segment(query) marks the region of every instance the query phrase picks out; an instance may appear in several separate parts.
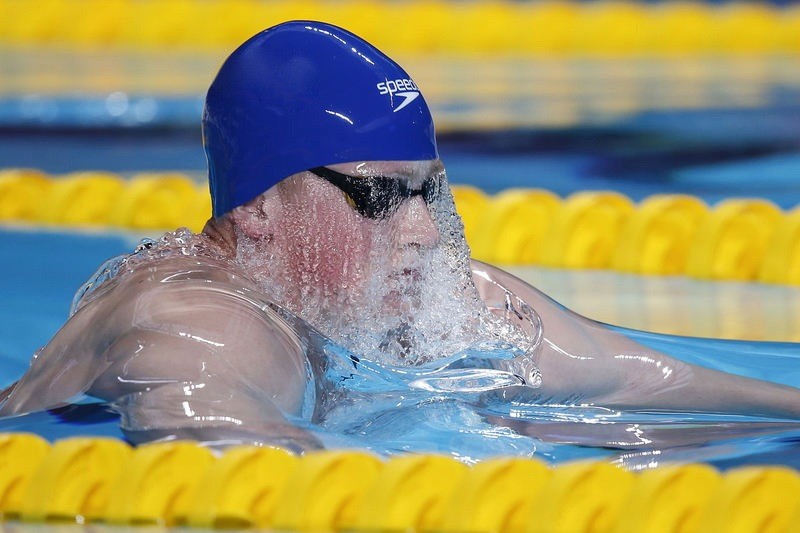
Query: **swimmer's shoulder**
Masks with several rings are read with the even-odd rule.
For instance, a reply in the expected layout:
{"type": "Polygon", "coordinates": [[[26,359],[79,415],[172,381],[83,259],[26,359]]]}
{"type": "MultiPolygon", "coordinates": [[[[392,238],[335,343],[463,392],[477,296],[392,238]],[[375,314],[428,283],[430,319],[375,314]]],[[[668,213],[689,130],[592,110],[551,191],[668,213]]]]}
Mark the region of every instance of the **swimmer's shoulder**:
{"type": "Polygon", "coordinates": [[[128,274],[119,281],[121,285],[138,285],[179,283],[184,285],[201,284],[222,284],[252,288],[256,285],[235,262],[221,258],[198,255],[190,256],[160,257],[145,261],[132,268],[128,274]]]}
{"type": "Polygon", "coordinates": [[[109,262],[111,266],[104,266],[98,272],[77,295],[73,304],[73,316],[90,314],[99,317],[107,326],[108,333],[113,335],[137,322],[137,316],[143,313],[160,315],[173,320],[181,320],[180,311],[186,309],[187,302],[195,302],[201,306],[204,299],[227,300],[230,306],[254,306],[253,302],[263,300],[258,287],[235,261],[220,254],[210,253],[205,248],[187,250],[173,245],[169,240],[162,238],[161,242],[152,241],[146,246],[140,245],[134,253],[109,262]],[[255,299],[241,295],[256,295],[255,299]],[[182,306],[176,306],[176,301],[182,302],[182,306]]]}
{"type": "Polygon", "coordinates": [[[165,233],[159,240],[143,239],[131,254],[120,256],[109,261],[89,280],[76,297],[77,302],[72,307],[77,307],[107,293],[132,290],[140,291],[157,289],[168,284],[179,283],[188,286],[192,284],[226,284],[254,289],[256,285],[236,262],[231,251],[225,251],[230,245],[221,244],[205,233],[194,233],[184,228],[165,233]]]}
{"type": "Polygon", "coordinates": [[[102,306],[118,312],[134,312],[136,307],[147,301],[148,308],[159,307],[171,308],[171,301],[166,299],[178,297],[182,300],[200,299],[211,294],[236,294],[257,292],[258,288],[237,265],[221,259],[199,256],[177,256],[179,257],[155,258],[141,262],[109,282],[107,287],[101,287],[100,296],[87,303],[87,307],[102,306]]]}

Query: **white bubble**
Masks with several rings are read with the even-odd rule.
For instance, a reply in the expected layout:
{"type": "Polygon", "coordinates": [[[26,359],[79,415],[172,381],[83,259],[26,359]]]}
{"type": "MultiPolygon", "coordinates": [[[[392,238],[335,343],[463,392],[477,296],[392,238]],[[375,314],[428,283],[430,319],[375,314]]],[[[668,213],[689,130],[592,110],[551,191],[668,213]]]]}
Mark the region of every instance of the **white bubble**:
{"type": "Polygon", "coordinates": [[[106,109],[110,116],[115,117],[119,117],[123,115],[128,111],[129,105],[129,100],[127,94],[123,92],[118,91],[110,94],[106,97],[105,103],[106,109]]]}

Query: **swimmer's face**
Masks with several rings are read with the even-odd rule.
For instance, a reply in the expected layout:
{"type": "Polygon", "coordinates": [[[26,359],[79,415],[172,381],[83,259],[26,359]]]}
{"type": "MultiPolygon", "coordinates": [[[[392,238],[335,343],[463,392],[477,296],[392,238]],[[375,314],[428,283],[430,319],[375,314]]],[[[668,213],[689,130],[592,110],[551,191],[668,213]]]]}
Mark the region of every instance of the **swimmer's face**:
{"type": "MultiPolygon", "coordinates": [[[[326,296],[346,296],[354,300],[365,294],[371,283],[410,287],[418,277],[426,251],[440,244],[439,229],[432,216],[430,204],[436,201],[440,182],[443,178],[443,166],[439,160],[414,162],[364,162],[331,165],[295,175],[283,182],[280,187],[283,209],[283,235],[285,239],[281,246],[288,259],[288,273],[300,287],[312,285],[326,296]]],[[[388,308],[396,309],[409,304],[407,296],[390,289],[383,297],[388,308]]]]}

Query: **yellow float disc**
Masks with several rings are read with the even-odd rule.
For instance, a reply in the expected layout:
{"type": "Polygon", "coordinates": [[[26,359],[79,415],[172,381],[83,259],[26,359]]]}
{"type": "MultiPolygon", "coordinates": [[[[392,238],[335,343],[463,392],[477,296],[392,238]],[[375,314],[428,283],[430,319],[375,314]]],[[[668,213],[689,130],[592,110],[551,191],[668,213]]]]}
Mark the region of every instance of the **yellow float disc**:
{"type": "Polygon", "coordinates": [[[383,467],[370,491],[370,503],[362,508],[358,529],[373,531],[440,531],[444,520],[444,513],[454,491],[466,476],[468,470],[467,466],[449,457],[432,455],[406,455],[390,459],[383,467]]]}
{"type": "Polygon", "coordinates": [[[135,23],[125,24],[120,34],[120,40],[127,44],[147,49],[161,49],[186,44],[186,39],[189,34],[194,4],[193,0],[171,0],[167,2],[134,2],[130,4],[130,13],[135,23]]]}
{"type": "Polygon", "coordinates": [[[712,49],[710,31],[713,24],[713,12],[710,6],[702,2],[692,2],[680,1],[661,3],[653,7],[653,31],[649,46],[655,53],[670,55],[685,55],[706,52],[712,49]]]}
{"type": "Polygon", "coordinates": [[[370,508],[374,496],[370,489],[383,465],[376,456],[361,452],[341,451],[320,451],[306,454],[288,479],[276,508],[271,526],[273,530],[313,532],[353,530],[362,505],[370,508]]]}
{"type": "Polygon", "coordinates": [[[579,192],[568,197],[556,214],[544,247],[541,262],[548,266],[575,268],[607,268],[619,241],[619,236],[627,220],[634,210],[633,202],[625,196],[614,192],[579,192]]]}
{"type": "Polygon", "coordinates": [[[644,200],[632,214],[625,225],[619,237],[619,245],[614,254],[611,265],[615,269],[625,272],[648,274],[675,275],[684,274],[691,244],[699,226],[710,211],[704,202],[694,197],[683,195],[655,195],[644,200]]]}
{"type": "Polygon", "coordinates": [[[536,264],[541,254],[552,220],[560,206],[561,201],[555,194],[541,190],[519,189],[509,189],[495,196],[490,203],[486,212],[485,221],[476,237],[479,244],[477,248],[485,253],[485,257],[477,256],[476,258],[499,264],[536,264]]]}
{"type": "Polygon", "coordinates": [[[612,1],[605,1],[582,6],[581,13],[573,33],[573,50],[581,55],[598,56],[611,56],[628,55],[641,51],[645,44],[648,36],[649,24],[646,8],[632,2],[612,1]]]}
{"type": "Polygon", "coordinates": [[[530,518],[532,506],[551,474],[551,470],[542,462],[530,459],[514,458],[495,458],[485,460],[472,467],[463,481],[452,494],[450,503],[447,507],[443,524],[440,531],[458,533],[477,533],[489,531],[524,531],[530,518]]]}
{"type": "Polygon", "coordinates": [[[22,513],[25,494],[34,475],[50,450],[49,442],[34,434],[17,433],[19,434],[0,434],[0,517],[5,520],[18,519],[22,513]]]}
{"type": "Polygon", "coordinates": [[[131,458],[126,462],[116,485],[104,517],[107,522],[118,524],[146,524],[172,526],[186,524],[190,506],[194,498],[198,484],[214,460],[212,453],[206,448],[194,442],[173,441],[143,445],[134,450],[131,458]]]}
{"type": "Polygon", "coordinates": [[[212,204],[210,195],[207,186],[198,186],[194,201],[191,206],[190,212],[187,218],[186,227],[195,232],[200,232],[203,228],[205,224],[212,216],[212,204]]]}
{"type": "Polygon", "coordinates": [[[88,438],[78,437],[61,440],[54,444],[31,479],[23,504],[22,519],[26,521],[90,522],[102,519],[112,493],[112,489],[131,453],[130,447],[122,441],[108,438],[88,438]]]}
{"type": "MultiPolygon", "coordinates": [[[[237,0],[233,5],[231,16],[224,32],[220,36],[222,45],[227,49],[232,49],[240,44],[250,37],[270,26],[267,19],[272,2],[268,3],[257,0],[237,0]]],[[[222,17],[226,17],[225,10],[230,3],[226,0],[217,0],[218,9],[222,10],[222,17]]]]}
{"type": "Polygon", "coordinates": [[[272,523],[280,494],[290,476],[297,467],[299,458],[281,449],[249,446],[241,446],[228,449],[222,457],[212,463],[199,485],[202,489],[197,492],[189,512],[188,525],[195,527],[222,529],[238,529],[267,528],[272,523]]]}
{"type": "Polygon", "coordinates": [[[766,5],[750,2],[746,3],[731,3],[717,9],[713,34],[715,52],[757,54],[777,51],[780,43],[779,20],[778,14],[774,8],[766,5]]]}
{"type": "Polygon", "coordinates": [[[788,54],[796,54],[800,53],[800,6],[796,5],[791,7],[787,7],[782,10],[781,20],[779,30],[779,46],[781,51],[788,54]]]}
{"type": "Polygon", "coordinates": [[[0,171],[0,221],[38,221],[42,210],[42,204],[46,203],[52,181],[47,175],[39,171],[27,169],[8,169],[0,171]]]}
{"type": "Polygon", "coordinates": [[[17,2],[11,1],[7,7],[11,16],[17,14],[16,18],[12,19],[13,23],[8,26],[9,33],[3,35],[9,42],[19,44],[43,44],[57,41],[60,27],[63,23],[65,11],[69,6],[62,0],[44,0],[37,2],[36,9],[31,9],[30,2],[22,0],[17,2]]]}
{"type": "MultiPolygon", "coordinates": [[[[403,54],[432,54],[443,51],[444,42],[453,31],[452,27],[454,23],[452,13],[451,4],[445,0],[410,0],[402,3],[381,3],[383,17],[388,21],[394,21],[403,18],[415,21],[413,25],[409,25],[408,31],[398,32],[392,32],[391,36],[387,36],[391,47],[390,56],[394,53],[403,54]]],[[[419,69],[415,69],[415,80],[419,83],[426,77],[420,75],[419,69]]],[[[433,96],[431,84],[426,83],[424,89],[425,94],[433,96]]],[[[430,76],[430,82],[435,83],[436,77],[430,76]]]]}
{"type": "Polygon", "coordinates": [[[197,188],[194,182],[185,175],[177,173],[166,173],[164,174],[141,174],[134,177],[117,204],[111,219],[113,224],[121,227],[137,229],[170,229],[197,223],[197,188]]]}
{"type": "Polygon", "coordinates": [[[510,41],[510,34],[513,33],[514,9],[508,2],[499,2],[494,0],[479,2],[472,2],[464,4],[455,9],[451,6],[450,14],[453,20],[449,28],[449,43],[451,51],[463,55],[493,56],[498,53],[507,51],[510,41]],[[469,31],[463,30],[469,27],[469,31]]]}
{"type": "Polygon", "coordinates": [[[611,531],[621,514],[634,484],[634,474],[604,462],[580,462],[557,467],[533,504],[531,513],[528,518],[528,532],[574,532],[611,531]]]}
{"type": "Polygon", "coordinates": [[[615,532],[659,533],[669,531],[702,531],[700,521],[706,506],[721,484],[722,478],[714,468],[701,464],[689,464],[687,465],[667,465],[645,471],[637,476],[624,510],[620,515],[615,532]]]}
{"type": "Polygon", "coordinates": [[[796,531],[800,524],[797,520],[800,509],[800,477],[793,469],[782,467],[744,467],[726,472],[719,488],[713,495],[701,519],[699,531],[724,531],[734,533],[742,533],[756,531],[796,531]]]}
{"type": "Polygon", "coordinates": [[[800,208],[796,208],[783,217],[777,226],[766,251],[758,276],[759,281],[774,283],[783,283],[795,285],[800,285],[800,208]]]}
{"type": "Polygon", "coordinates": [[[79,22],[60,24],[61,41],[84,47],[116,44],[122,26],[130,20],[129,7],[131,3],[127,0],[85,0],[81,2],[70,2],[66,5],[70,11],[66,20],[81,21],[79,22]]]}
{"type": "Polygon", "coordinates": [[[478,235],[485,223],[484,219],[484,215],[489,204],[489,197],[480,189],[476,187],[464,185],[455,185],[451,187],[457,211],[461,218],[464,224],[464,231],[467,242],[472,249],[472,255],[478,257],[485,254],[479,245],[478,235]]]}
{"type": "Polygon", "coordinates": [[[694,277],[706,279],[751,280],[756,278],[769,245],[772,236],[782,217],[781,211],[773,204],[765,200],[752,200],[730,199],[718,204],[700,227],[692,244],[687,265],[687,273],[694,277]]]}
{"type": "Polygon", "coordinates": [[[125,188],[126,182],[117,175],[105,172],[81,172],[64,176],[54,180],[50,193],[47,197],[47,202],[43,205],[40,219],[44,222],[56,224],[79,225],[108,225],[114,205],[122,195],[125,188]]]}
{"type": "MultiPolygon", "coordinates": [[[[382,3],[372,0],[348,0],[332,5],[326,2],[320,7],[327,11],[326,18],[320,19],[346,28],[369,42],[387,50],[394,50],[394,36],[397,32],[391,31],[395,22],[385,17],[385,9],[382,3]],[[376,44],[381,42],[383,46],[376,44]]],[[[413,25],[409,25],[409,31],[414,32],[413,25]]]]}
{"type": "Polygon", "coordinates": [[[464,56],[506,54],[627,56],[633,54],[665,54],[669,55],[797,53],[799,46],[795,7],[775,7],[746,1],[718,7],[707,2],[671,2],[654,5],[630,1],[574,2],[511,2],[504,0],[458,3],[435,0],[413,0],[400,3],[374,0],[350,0],[332,3],[318,0],[261,2],[254,0],[82,0],[38,0],[36,10],[29,9],[30,0],[0,0],[0,40],[10,44],[102,46],[109,44],[161,49],[179,47],[214,50],[237,45],[256,32],[283,21],[295,19],[317,19],[343,25],[392,54],[455,54],[464,56]],[[402,32],[393,31],[399,19],[416,21],[402,32]]]}
{"type": "Polygon", "coordinates": [[[579,18],[581,9],[575,2],[537,2],[531,8],[528,21],[530,25],[528,32],[527,49],[537,55],[564,55],[573,51],[574,39],[573,32],[579,18]]]}

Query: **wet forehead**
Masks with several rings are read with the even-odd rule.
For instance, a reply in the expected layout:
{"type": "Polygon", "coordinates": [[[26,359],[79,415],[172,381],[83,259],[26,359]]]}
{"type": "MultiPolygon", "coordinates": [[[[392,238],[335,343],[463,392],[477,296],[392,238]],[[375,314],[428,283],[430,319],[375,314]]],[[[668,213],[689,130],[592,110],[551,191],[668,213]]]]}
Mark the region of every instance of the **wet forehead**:
{"type": "Polygon", "coordinates": [[[354,176],[382,176],[408,179],[410,183],[421,183],[428,177],[443,171],[443,166],[440,160],[430,160],[428,161],[377,161],[357,162],[331,165],[327,167],[342,173],[354,176]]]}

